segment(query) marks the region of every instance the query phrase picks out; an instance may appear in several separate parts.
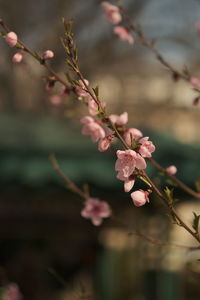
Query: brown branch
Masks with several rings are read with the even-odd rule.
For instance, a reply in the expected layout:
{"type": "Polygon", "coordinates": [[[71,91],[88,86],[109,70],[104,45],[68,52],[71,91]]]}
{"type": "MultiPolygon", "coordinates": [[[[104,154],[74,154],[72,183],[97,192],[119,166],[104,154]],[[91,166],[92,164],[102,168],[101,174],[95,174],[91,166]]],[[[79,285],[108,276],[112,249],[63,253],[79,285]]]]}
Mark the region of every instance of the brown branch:
{"type": "Polygon", "coordinates": [[[67,189],[68,188],[73,191],[73,192],[81,197],[86,200],[87,198],[88,200],[88,195],[81,190],[77,185],[66,176],[60,167],[54,153],[49,156],[49,159],[55,171],[58,175],[58,176],[62,178],[67,185],[67,189]]]}
{"type": "MultiPolygon", "coordinates": [[[[176,79],[182,78],[181,79],[190,83],[190,80],[191,76],[188,71],[188,70],[181,72],[174,68],[162,55],[156,47],[155,42],[156,41],[150,41],[146,39],[143,33],[142,29],[140,25],[135,26],[132,21],[127,12],[121,4],[118,5],[118,6],[122,14],[127,25],[127,29],[132,32],[135,33],[137,38],[142,45],[150,49],[160,63],[168,69],[176,79]]],[[[193,90],[200,94],[200,88],[195,87],[193,90]]]]}

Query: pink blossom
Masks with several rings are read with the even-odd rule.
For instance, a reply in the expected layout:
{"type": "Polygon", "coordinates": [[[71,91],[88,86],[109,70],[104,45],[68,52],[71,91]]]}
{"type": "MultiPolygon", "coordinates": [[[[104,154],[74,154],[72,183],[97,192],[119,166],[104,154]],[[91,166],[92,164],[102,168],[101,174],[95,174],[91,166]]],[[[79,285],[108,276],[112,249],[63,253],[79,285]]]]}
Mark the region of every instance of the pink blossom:
{"type": "Polygon", "coordinates": [[[14,54],[12,58],[12,62],[15,63],[20,63],[22,61],[23,57],[23,53],[22,52],[18,52],[14,54]]]}
{"type": "Polygon", "coordinates": [[[170,166],[165,169],[168,175],[175,175],[177,171],[177,170],[176,166],[172,165],[170,166]]]}
{"type": "Polygon", "coordinates": [[[124,190],[125,192],[129,192],[133,187],[135,183],[135,181],[136,177],[133,173],[129,178],[128,180],[124,181],[124,190]]]}
{"type": "Polygon", "coordinates": [[[133,44],[134,43],[134,39],[130,32],[124,27],[122,26],[115,26],[113,30],[115,34],[117,34],[121,40],[126,41],[130,44],[133,44]]]}
{"type": "MultiPolygon", "coordinates": [[[[80,88],[79,86],[77,87],[76,88],[76,92],[79,97],[84,97],[89,96],[87,91],[85,91],[85,86],[81,80],[79,80],[80,88]]],[[[84,80],[84,81],[87,87],[89,85],[89,81],[85,79],[84,80]]]]}
{"type": "Polygon", "coordinates": [[[191,77],[190,80],[190,82],[193,88],[198,88],[200,85],[200,80],[199,79],[195,77],[191,77]]]}
{"type": "Polygon", "coordinates": [[[49,59],[50,59],[54,57],[54,52],[50,50],[46,50],[43,54],[43,59],[46,59],[44,60],[49,59]]]}
{"type": "Polygon", "coordinates": [[[1,297],[2,300],[21,300],[22,298],[22,296],[20,292],[17,284],[13,283],[9,283],[6,287],[1,297]]]}
{"type": "Polygon", "coordinates": [[[85,206],[81,212],[81,216],[88,219],[91,219],[93,225],[97,226],[101,225],[102,221],[103,218],[107,218],[110,217],[111,213],[111,211],[110,207],[107,202],[103,201],[99,201],[98,199],[94,198],[88,198],[85,202],[85,206]]]}
{"type": "Polygon", "coordinates": [[[111,121],[119,126],[121,126],[125,125],[128,121],[128,114],[129,113],[126,112],[122,113],[122,114],[118,116],[119,115],[114,115],[114,114],[109,116],[109,118],[111,121]]]}
{"type": "Polygon", "coordinates": [[[88,105],[88,109],[90,114],[93,115],[97,115],[99,112],[98,106],[97,104],[92,97],[88,97],[87,101],[88,105]]]}
{"type": "Polygon", "coordinates": [[[105,151],[110,147],[113,137],[114,136],[107,136],[105,137],[99,141],[98,148],[99,151],[101,152],[105,151]]]}
{"type": "Polygon", "coordinates": [[[10,47],[14,47],[17,43],[18,42],[18,38],[15,32],[10,32],[6,34],[5,39],[7,43],[10,47]]]}
{"type": "MultiPolygon", "coordinates": [[[[99,112],[99,107],[98,105],[90,95],[87,98],[88,110],[91,115],[97,115],[99,112]]],[[[103,101],[103,103],[101,103],[103,110],[106,106],[106,105],[103,101]]]]}
{"type": "Polygon", "coordinates": [[[120,11],[118,7],[107,2],[102,2],[101,5],[103,7],[107,20],[113,24],[117,24],[121,22],[122,18],[121,13],[120,15],[120,11]]]}
{"type": "Polygon", "coordinates": [[[149,197],[148,199],[149,192],[141,190],[139,190],[131,193],[131,197],[135,206],[140,207],[138,206],[142,206],[146,204],[146,202],[149,202],[149,197]]]}
{"type": "Polygon", "coordinates": [[[134,139],[136,141],[143,136],[142,132],[139,130],[135,128],[129,128],[129,129],[125,131],[124,136],[124,138],[126,142],[130,147],[131,145],[131,139],[134,139]]]}
{"type": "Polygon", "coordinates": [[[149,139],[149,137],[144,137],[139,140],[139,142],[141,145],[139,148],[138,152],[140,153],[142,157],[146,157],[148,158],[152,156],[151,153],[155,151],[155,147],[153,143],[147,139],[149,139]]]}
{"type": "Polygon", "coordinates": [[[115,164],[115,170],[118,171],[117,178],[122,181],[124,181],[124,188],[126,192],[130,191],[130,190],[133,186],[135,181],[135,177],[134,174],[135,168],[141,169],[145,169],[146,167],[146,163],[143,157],[142,157],[137,153],[133,150],[128,149],[130,150],[128,150],[123,151],[119,150],[117,152],[117,160],[115,164]]]}
{"type": "Polygon", "coordinates": [[[92,139],[93,142],[97,142],[99,139],[103,139],[105,136],[105,132],[103,128],[102,128],[100,124],[91,117],[89,116],[85,116],[80,120],[83,125],[82,132],[82,134],[86,135],[90,135],[92,139]]]}
{"type": "Polygon", "coordinates": [[[59,95],[53,94],[55,95],[51,95],[49,98],[49,100],[51,103],[52,104],[55,106],[56,106],[60,105],[62,101],[61,102],[61,97],[59,95]]]}

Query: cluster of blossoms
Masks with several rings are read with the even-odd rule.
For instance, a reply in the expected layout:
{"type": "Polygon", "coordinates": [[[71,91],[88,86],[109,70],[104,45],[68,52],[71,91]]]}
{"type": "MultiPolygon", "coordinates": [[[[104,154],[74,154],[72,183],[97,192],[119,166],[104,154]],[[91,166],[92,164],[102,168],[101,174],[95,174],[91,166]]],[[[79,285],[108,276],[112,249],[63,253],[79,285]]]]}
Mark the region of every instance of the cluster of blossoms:
{"type": "MultiPolygon", "coordinates": [[[[122,18],[119,7],[118,7],[107,2],[102,2],[101,5],[104,10],[105,14],[106,17],[109,22],[115,25],[119,24],[122,20],[122,18]]],[[[126,41],[130,44],[133,44],[134,42],[133,36],[131,34],[129,29],[123,26],[114,26],[113,32],[118,35],[121,40],[126,41]]]]}
{"type": "MultiPolygon", "coordinates": [[[[128,113],[125,112],[120,115],[115,115],[113,114],[109,116],[109,122],[114,125],[119,132],[123,134],[124,141],[127,146],[127,150],[116,150],[117,159],[115,165],[115,169],[117,172],[117,178],[124,182],[124,188],[125,192],[130,192],[132,189],[138,176],[142,176],[143,172],[147,165],[145,159],[150,158],[155,150],[154,144],[150,141],[148,137],[144,137],[141,131],[136,128],[126,128],[125,126],[128,121],[128,113]]],[[[95,101],[89,90],[89,81],[85,79],[79,81],[74,91],[80,100],[81,100],[87,105],[90,116],[86,116],[81,119],[82,125],[83,123],[82,134],[91,136],[92,142],[98,142],[98,149],[100,152],[107,151],[116,135],[114,131],[103,122],[93,118],[99,115],[101,109],[105,109],[105,103],[99,104],[95,101]]],[[[97,226],[101,224],[103,218],[108,218],[111,214],[111,210],[108,204],[95,198],[88,198],[85,202],[84,208],[81,212],[81,215],[86,218],[90,218],[93,224],[97,226]]],[[[119,7],[102,1],[102,6],[105,12],[106,18],[114,25],[119,24],[122,20],[119,7]]],[[[63,87],[59,95],[51,93],[57,80],[53,77],[47,79],[46,89],[50,94],[50,100],[53,105],[59,105],[61,102],[61,96],[70,94],[71,88],[63,87]]],[[[133,202],[135,206],[142,206],[148,202],[151,190],[146,191],[138,190],[130,194],[133,202]]],[[[121,39],[133,44],[134,40],[128,29],[122,26],[115,26],[114,31],[121,39]]],[[[18,42],[18,38],[15,32],[10,32],[6,34],[5,39],[8,45],[12,47],[16,46],[18,42]]],[[[46,50],[41,57],[41,59],[45,64],[45,61],[54,57],[54,53],[50,50],[46,50]]],[[[12,61],[18,63],[22,61],[23,57],[23,50],[14,54],[12,61]]],[[[195,77],[190,77],[190,83],[194,88],[198,88],[200,85],[200,81],[195,77]]],[[[166,174],[173,175],[177,172],[176,166],[170,166],[165,169],[166,174]]]]}
{"type": "MultiPolygon", "coordinates": [[[[117,177],[120,180],[124,182],[124,188],[125,192],[130,192],[133,187],[139,171],[146,169],[146,163],[145,158],[151,158],[151,153],[155,151],[155,147],[148,137],[144,137],[141,131],[135,128],[131,128],[127,129],[125,127],[128,121],[128,114],[129,113],[125,112],[120,115],[110,115],[109,118],[112,123],[116,126],[116,128],[120,129],[124,132],[123,137],[128,147],[132,148],[134,149],[120,150],[117,151],[117,160],[115,166],[115,170],[118,172],[117,177]]],[[[107,150],[110,146],[114,138],[114,132],[112,132],[110,128],[103,128],[101,123],[90,116],[86,116],[81,119],[82,125],[83,123],[82,134],[91,136],[93,142],[99,142],[98,146],[98,150],[102,152],[107,150]]],[[[149,192],[144,191],[140,190],[141,191],[133,192],[131,195],[133,202],[136,206],[141,206],[148,202],[148,196],[149,192]]],[[[85,91],[80,90],[79,92],[81,95],[87,91],[83,90],[85,91]]]]}

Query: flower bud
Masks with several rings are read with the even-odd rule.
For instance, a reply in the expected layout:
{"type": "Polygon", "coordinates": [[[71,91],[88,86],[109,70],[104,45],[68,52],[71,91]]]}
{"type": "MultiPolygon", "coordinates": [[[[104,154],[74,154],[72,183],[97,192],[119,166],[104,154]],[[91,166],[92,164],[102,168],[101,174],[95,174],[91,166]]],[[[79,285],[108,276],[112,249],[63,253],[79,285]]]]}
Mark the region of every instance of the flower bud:
{"type": "Polygon", "coordinates": [[[14,54],[12,58],[12,62],[15,63],[20,63],[22,61],[23,57],[23,53],[22,52],[18,52],[14,54]]]}
{"type": "Polygon", "coordinates": [[[7,43],[10,47],[13,47],[17,44],[18,38],[15,32],[9,32],[5,37],[5,39],[7,43]]]}
{"type": "Polygon", "coordinates": [[[44,60],[49,59],[50,59],[54,57],[54,52],[50,50],[46,50],[43,54],[43,59],[46,59],[44,60]]]}
{"type": "Polygon", "coordinates": [[[140,190],[136,191],[132,193],[131,192],[131,197],[135,206],[140,207],[138,206],[142,206],[146,204],[146,202],[149,202],[149,197],[148,199],[149,192],[147,191],[140,190]]]}
{"type": "Polygon", "coordinates": [[[170,175],[175,175],[177,171],[177,170],[176,166],[172,165],[166,168],[166,170],[167,174],[170,175]]]}
{"type": "Polygon", "coordinates": [[[56,106],[60,105],[62,101],[61,102],[61,97],[59,95],[53,94],[55,95],[51,95],[49,99],[49,101],[50,101],[52,105],[56,106]]]}

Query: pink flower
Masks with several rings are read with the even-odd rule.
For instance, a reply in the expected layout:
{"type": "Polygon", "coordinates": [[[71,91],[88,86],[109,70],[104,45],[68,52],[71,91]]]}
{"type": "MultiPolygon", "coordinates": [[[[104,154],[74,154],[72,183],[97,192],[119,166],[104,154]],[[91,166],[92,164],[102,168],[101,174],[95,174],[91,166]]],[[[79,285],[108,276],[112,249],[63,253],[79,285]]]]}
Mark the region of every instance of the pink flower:
{"type": "Polygon", "coordinates": [[[139,130],[135,128],[129,128],[129,129],[125,131],[124,136],[124,138],[126,142],[130,147],[131,145],[131,136],[132,138],[132,139],[136,141],[143,136],[142,132],[139,130]]]}
{"type": "MultiPolygon", "coordinates": [[[[97,115],[99,112],[99,107],[98,105],[90,95],[89,94],[87,98],[88,110],[91,115],[97,115]]],[[[106,105],[104,102],[101,104],[103,109],[107,106],[106,105]]]]}
{"type": "Polygon", "coordinates": [[[114,136],[107,136],[105,137],[99,141],[98,148],[99,151],[101,152],[105,151],[110,147],[113,137],[114,136]]]}
{"type": "Polygon", "coordinates": [[[107,20],[113,24],[117,24],[121,22],[122,18],[121,13],[120,15],[120,11],[118,7],[107,2],[102,2],[101,5],[103,7],[107,20]]]}
{"type": "Polygon", "coordinates": [[[151,153],[155,151],[155,147],[153,143],[150,141],[148,141],[149,137],[144,137],[139,140],[139,142],[141,145],[139,148],[138,152],[140,153],[142,157],[146,157],[148,158],[152,156],[151,153]]]}
{"type": "Polygon", "coordinates": [[[134,39],[130,32],[125,28],[122,26],[115,26],[113,30],[115,34],[117,34],[121,40],[126,41],[130,44],[133,44],[134,43],[134,39]]]}
{"type": "Polygon", "coordinates": [[[61,102],[61,97],[59,95],[53,94],[55,95],[51,95],[49,98],[49,100],[51,103],[52,104],[55,106],[56,106],[60,105],[62,101],[61,102]]]}
{"type": "Polygon", "coordinates": [[[54,52],[50,50],[46,50],[43,54],[43,59],[46,59],[44,60],[49,59],[50,59],[54,57],[54,52]]]}
{"type": "Polygon", "coordinates": [[[128,114],[129,113],[126,112],[122,113],[122,114],[118,116],[119,115],[114,115],[114,114],[109,116],[109,118],[111,121],[119,126],[121,126],[125,125],[128,121],[128,114]]]}
{"type": "Polygon", "coordinates": [[[131,193],[131,197],[135,206],[140,207],[138,206],[142,206],[146,204],[146,202],[149,202],[149,197],[148,199],[149,192],[141,190],[139,190],[131,193]]]}
{"type": "Polygon", "coordinates": [[[104,129],[100,126],[100,124],[91,117],[90,116],[86,116],[81,119],[81,123],[83,124],[82,133],[82,134],[86,135],[90,135],[91,137],[93,142],[97,142],[99,139],[103,139],[105,137],[105,133],[104,129]]]}
{"type": "Polygon", "coordinates": [[[93,98],[89,96],[87,100],[89,113],[92,115],[97,115],[99,112],[97,103],[95,102],[93,98]]]}
{"type": "Polygon", "coordinates": [[[12,58],[12,62],[15,63],[20,63],[22,61],[23,57],[23,53],[22,52],[18,52],[14,54],[12,58]]]}
{"type": "MultiPolygon", "coordinates": [[[[80,87],[76,87],[76,92],[79,97],[84,97],[89,96],[87,91],[85,91],[85,86],[81,80],[79,80],[80,87]]],[[[89,85],[89,81],[85,79],[84,80],[84,81],[87,87],[89,85]]]]}
{"type": "Polygon", "coordinates": [[[170,175],[175,175],[177,171],[177,170],[176,166],[172,165],[170,166],[165,169],[167,174],[170,175]]]}
{"type": "Polygon", "coordinates": [[[199,79],[195,77],[191,77],[190,80],[190,82],[193,88],[198,88],[200,85],[200,80],[199,79]]]}
{"type": "Polygon", "coordinates": [[[14,47],[17,43],[18,42],[18,38],[15,32],[10,32],[6,34],[5,39],[7,43],[10,47],[14,47]]]}
{"type": "Polygon", "coordinates": [[[88,219],[91,219],[93,225],[97,226],[101,225],[102,221],[103,218],[107,218],[110,217],[111,213],[111,211],[110,207],[107,202],[103,201],[99,201],[98,199],[94,198],[88,198],[85,202],[85,206],[81,212],[81,216],[88,219]]]}
{"type": "Polygon", "coordinates": [[[124,182],[124,190],[125,192],[129,192],[133,187],[135,183],[136,175],[135,177],[134,172],[130,177],[129,175],[129,179],[125,181],[124,182]]]}
{"type": "Polygon", "coordinates": [[[126,192],[130,191],[130,190],[133,186],[135,181],[135,177],[134,174],[135,168],[141,169],[145,169],[146,167],[146,163],[144,159],[137,153],[133,150],[128,149],[130,150],[128,150],[123,151],[119,150],[117,152],[117,160],[115,164],[115,170],[118,171],[117,178],[122,181],[124,181],[124,188],[126,192]]]}
{"type": "Polygon", "coordinates": [[[1,297],[2,300],[21,300],[22,298],[22,296],[20,292],[17,284],[13,283],[9,283],[6,287],[1,297]]]}

